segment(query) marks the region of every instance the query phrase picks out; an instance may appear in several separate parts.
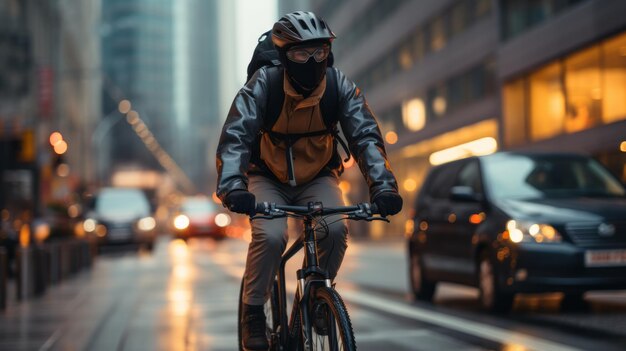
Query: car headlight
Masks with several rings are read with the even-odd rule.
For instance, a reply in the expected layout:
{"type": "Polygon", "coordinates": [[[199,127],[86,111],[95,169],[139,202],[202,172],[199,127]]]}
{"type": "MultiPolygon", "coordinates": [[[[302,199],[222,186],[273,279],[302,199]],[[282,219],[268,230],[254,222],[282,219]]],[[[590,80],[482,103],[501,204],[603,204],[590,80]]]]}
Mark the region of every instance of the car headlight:
{"type": "Polygon", "coordinates": [[[152,217],[144,217],[139,220],[137,224],[138,229],[142,231],[149,231],[153,230],[156,226],[156,222],[154,218],[152,217]]]}
{"type": "Polygon", "coordinates": [[[94,219],[88,218],[90,219],[86,219],[83,223],[83,228],[85,232],[90,233],[94,232],[96,230],[97,224],[96,220],[94,219]]]}
{"type": "Polygon", "coordinates": [[[535,242],[539,243],[548,242],[559,242],[563,239],[555,228],[548,224],[544,224],[527,221],[521,221],[511,220],[507,222],[506,227],[507,231],[505,233],[508,237],[509,240],[515,243],[526,242],[535,242]]]}
{"type": "Polygon", "coordinates": [[[175,228],[179,230],[182,230],[186,229],[189,225],[190,221],[188,217],[182,214],[180,214],[174,218],[174,222],[173,223],[175,228]]]}
{"type": "Polygon", "coordinates": [[[231,222],[231,219],[229,215],[224,213],[220,213],[216,215],[215,220],[216,225],[220,227],[224,227],[228,226],[231,222]]]}

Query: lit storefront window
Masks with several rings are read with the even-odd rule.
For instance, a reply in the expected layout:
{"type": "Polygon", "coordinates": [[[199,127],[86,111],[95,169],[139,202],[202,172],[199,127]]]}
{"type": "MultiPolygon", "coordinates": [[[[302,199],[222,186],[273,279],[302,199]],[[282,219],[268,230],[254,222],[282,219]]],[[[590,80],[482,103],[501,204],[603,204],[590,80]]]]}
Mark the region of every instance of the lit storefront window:
{"type": "Polygon", "coordinates": [[[602,103],[603,117],[603,122],[608,123],[626,118],[626,32],[615,38],[608,40],[602,44],[602,54],[603,60],[602,64],[603,70],[603,87],[602,91],[603,95],[602,103]]]}
{"type": "Polygon", "coordinates": [[[566,117],[564,127],[566,132],[575,132],[590,128],[599,124],[601,117],[601,98],[602,100],[600,65],[600,49],[598,45],[565,59],[565,83],[567,102],[566,117]]]}
{"type": "Polygon", "coordinates": [[[527,138],[526,110],[527,104],[525,91],[526,87],[526,83],[525,79],[518,79],[504,86],[503,97],[503,136],[507,147],[519,145],[523,144],[527,138]]]}
{"type": "Polygon", "coordinates": [[[504,137],[507,146],[521,145],[525,142],[547,139],[565,133],[574,133],[605,124],[626,120],[626,32],[618,36],[596,44],[557,60],[525,76],[505,84],[503,91],[504,137]]]}
{"type": "Polygon", "coordinates": [[[559,63],[551,64],[540,70],[530,76],[530,103],[531,139],[536,140],[545,139],[562,133],[565,110],[565,103],[561,75],[561,66],[559,63]]]}

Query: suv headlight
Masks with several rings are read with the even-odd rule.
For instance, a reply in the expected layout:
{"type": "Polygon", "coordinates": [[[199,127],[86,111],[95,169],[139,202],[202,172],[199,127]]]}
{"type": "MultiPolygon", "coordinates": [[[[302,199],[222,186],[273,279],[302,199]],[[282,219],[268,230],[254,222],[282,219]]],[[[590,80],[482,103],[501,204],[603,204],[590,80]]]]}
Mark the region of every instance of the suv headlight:
{"type": "Polygon", "coordinates": [[[524,242],[534,242],[538,243],[551,242],[561,242],[562,238],[561,236],[555,228],[548,224],[544,224],[527,221],[523,221],[509,220],[506,225],[506,230],[505,234],[511,242],[517,243],[524,242]]]}
{"type": "Polygon", "coordinates": [[[96,229],[98,224],[96,220],[91,218],[87,218],[83,223],[83,227],[84,231],[88,233],[95,232],[96,229]]]}
{"type": "Polygon", "coordinates": [[[152,217],[144,217],[139,220],[137,224],[138,229],[139,229],[143,231],[149,231],[153,230],[156,226],[156,222],[154,218],[152,217]]]}

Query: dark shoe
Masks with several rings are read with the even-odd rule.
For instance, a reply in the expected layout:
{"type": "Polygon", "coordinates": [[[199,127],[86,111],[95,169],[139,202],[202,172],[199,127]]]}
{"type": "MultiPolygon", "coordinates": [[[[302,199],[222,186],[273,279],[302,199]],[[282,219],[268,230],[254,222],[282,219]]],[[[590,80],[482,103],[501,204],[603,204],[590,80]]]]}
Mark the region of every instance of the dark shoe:
{"type": "Polygon", "coordinates": [[[264,351],[268,350],[269,346],[266,329],[266,319],[262,305],[256,306],[244,304],[242,318],[242,332],[243,346],[245,350],[264,350],[264,351]]]}
{"type": "Polygon", "coordinates": [[[324,336],[328,335],[328,317],[329,319],[328,307],[324,304],[317,304],[314,308],[314,316],[313,325],[315,333],[319,335],[324,336]]]}

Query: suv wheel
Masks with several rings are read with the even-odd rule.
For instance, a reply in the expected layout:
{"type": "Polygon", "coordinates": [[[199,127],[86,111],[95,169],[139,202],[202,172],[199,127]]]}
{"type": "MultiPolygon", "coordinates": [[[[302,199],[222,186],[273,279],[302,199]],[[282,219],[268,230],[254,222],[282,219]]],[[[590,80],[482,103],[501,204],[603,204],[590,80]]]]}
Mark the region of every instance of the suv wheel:
{"type": "Polygon", "coordinates": [[[432,301],[436,288],[436,282],[429,281],[425,278],[423,266],[422,266],[420,257],[417,253],[411,252],[410,255],[410,265],[409,269],[410,275],[410,280],[411,286],[415,299],[423,301],[432,301]]]}
{"type": "Polygon", "coordinates": [[[480,292],[479,297],[481,305],[484,309],[493,312],[498,312],[502,313],[510,311],[513,305],[514,299],[514,294],[500,291],[497,281],[497,276],[495,267],[487,251],[484,251],[480,256],[479,267],[479,279],[478,283],[480,292]]]}

